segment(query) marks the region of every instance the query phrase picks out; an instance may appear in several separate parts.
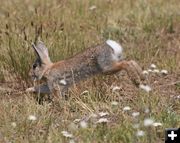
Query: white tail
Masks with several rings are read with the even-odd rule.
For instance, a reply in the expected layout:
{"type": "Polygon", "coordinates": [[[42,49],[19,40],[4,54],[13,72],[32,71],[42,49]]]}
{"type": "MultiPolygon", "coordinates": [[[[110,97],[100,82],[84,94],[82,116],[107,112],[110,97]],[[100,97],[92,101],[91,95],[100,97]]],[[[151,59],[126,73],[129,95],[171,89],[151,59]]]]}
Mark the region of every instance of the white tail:
{"type": "Polygon", "coordinates": [[[107,40],[106,43],[113,49],[114,53],[113,52],[112,56],[115,61],[118,61],[123,58],[122,53],[123,53],[123,49],[121,45],[118,43],[112,40],[107,40]]]}

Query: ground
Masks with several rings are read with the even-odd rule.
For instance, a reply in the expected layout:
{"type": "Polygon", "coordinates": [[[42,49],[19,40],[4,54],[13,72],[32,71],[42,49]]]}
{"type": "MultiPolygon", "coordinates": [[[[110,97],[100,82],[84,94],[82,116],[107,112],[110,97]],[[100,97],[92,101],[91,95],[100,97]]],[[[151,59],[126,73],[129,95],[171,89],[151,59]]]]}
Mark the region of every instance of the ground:
{"type": "Polygon", "coordinates": [[[159,0],[155,1],[151,0],[139,0],[135,1],[131,0],[126,1],[120,0],[93,0],[89,1],[79,0],[70,1],[70,0],[38,1],[23,0],[5,1],[1,0],[0,15],[1,22],[0,29],[0,142],[37,142],[58,143],[56,142],[84,143],[88,142],[95,143],[141,143],[163,143],[165,139],[164,132],[165,128],[175,128],[180,127],[180,38],[180,2],[177,0],[159,0]],[[71,88],[68,100],[63,99],[52,102],[45,101],[40,104],[37,100],[38,95],[26,93],[25,89],[33,85],[32,81],[28,74],[34,60],[35,56],[31,46],[37,32],[38,28],[40,36],[47,46],[49,50],[52,61],[56,61],[68,58],[86,48],[102,43],[108,39],[112,39],[121,43],[127,59],[136,60],[144,71],[148,71],[147,78],[147,84],[152,90],[148,92],[145,90],[135,87],[124,71],[111,76],[98,75],[71,88]],[[168,71],[164,75],[161,70],[168,71]],[[152,64],[157,66],[153,70],[152,64]]]}

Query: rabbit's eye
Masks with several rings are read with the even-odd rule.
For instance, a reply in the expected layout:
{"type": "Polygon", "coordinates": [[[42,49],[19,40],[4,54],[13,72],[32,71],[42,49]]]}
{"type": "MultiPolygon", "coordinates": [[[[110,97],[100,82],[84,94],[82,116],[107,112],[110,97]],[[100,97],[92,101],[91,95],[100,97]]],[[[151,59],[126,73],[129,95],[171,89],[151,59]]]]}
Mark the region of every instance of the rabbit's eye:
{"type": "Polygon", "coordinates": [[[33,68],[34,70],[37,66],[37,64],[33,64],[33,68]]]}

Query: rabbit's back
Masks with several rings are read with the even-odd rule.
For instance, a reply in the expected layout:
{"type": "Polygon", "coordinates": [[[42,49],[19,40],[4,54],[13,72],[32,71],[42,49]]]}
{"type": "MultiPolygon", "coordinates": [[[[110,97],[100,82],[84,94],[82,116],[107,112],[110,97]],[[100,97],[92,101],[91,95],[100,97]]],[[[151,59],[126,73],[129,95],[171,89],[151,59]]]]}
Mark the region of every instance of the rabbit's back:
{"type": "Polygon", "coordinates": [[[32,77],[36,80],[41,80],[42,78],[46,79],[46,83],[33,87],[27,89],[27,92],[48,93],[47,94],[58,91],[63,94],[67,91],[68,87],[75,83],[93,76],[97,74],[112,74],[122,70],[125,70],[130,78],[136,85],[140,85],[142,79],[144,79],[142,75],[142,70],[136,62],[132,60],[128,61],[123,59],[123,50],[120,44],[116,42],[111,40],[107,40],[104,44],[89,48],[82,52],[68,59],[64,60],[54,63],[51,62],[48,51],[45,45],[40,40],[35,46],[33,43],[33,47],[37,55],[37,59],[32,67],[32,77]]]}
{"type": "Polygon", "coordinates": [[[114,43],[111,41],[107,42],[102,45],[94,46],[96,47],[86,49],[85,51],[78,54],[66,60],[55,63],[54,64],[51,68],[51,71],[49,72],[48,79],[51,83],[55,83],[51,86],[61,86],[68,87],[74,83],[76,83],[80,81],[88,78],[92,76],[103,72],[105,68],[109,66],[116,60],[121,60],[122,49],[118,49],[120,45],[115,45],[118,43],[114,43]]]}

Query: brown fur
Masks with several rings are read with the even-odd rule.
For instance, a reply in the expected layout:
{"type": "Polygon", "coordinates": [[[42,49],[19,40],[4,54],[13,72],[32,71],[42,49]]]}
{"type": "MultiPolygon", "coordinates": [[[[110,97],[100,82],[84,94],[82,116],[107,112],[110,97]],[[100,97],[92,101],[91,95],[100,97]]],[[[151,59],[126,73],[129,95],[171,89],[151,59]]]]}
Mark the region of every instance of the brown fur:
{"type": "Polygon", "coordinates": [[[47,52],[47,50],[43,43],[38,43],[40,44],[35,47],[36,53],[37,51],[38,55],[42,62],[40,67],[38,67],[38,70],[35,69],[31,70],[35,72],[31,75],[36,75],[36,77],[40,80],[43,76],[46,80],[46,84],[33,87],[28,89],[27,91],[30,91],[44,93],[51,93],[55,91],[60,91],[60,93],[64,94],[72,84],[77,83],[82,80],[84,80],[98,74],[113,74],[119,71],[124,70],[127,72],[130,78],[136,85],[140,84],[142,77],[142,71],[139,65],[134,61],[127,61],[123,59],[121,53],[118,60],[113,60],[112,55],[116,53],[114,53],[113,48],[106,43],[90,48],[87,49],[83,52],[79,53],[68,59],[54,63],[51,62],[47,52]],[[41,71],[41,75],[37,72],[37,71],[41,71]],[[49,59],[49,62],[47,63],[47,59],[49,59]],[[38,53],[39,51],[42,53],[38,53]],[[40,48],[40,50],[37,49],[40,48]],[[38,75],[35,74],[38,73],[38,75]],[[44,52],[43,50],[44,47],[44,52]]]}

